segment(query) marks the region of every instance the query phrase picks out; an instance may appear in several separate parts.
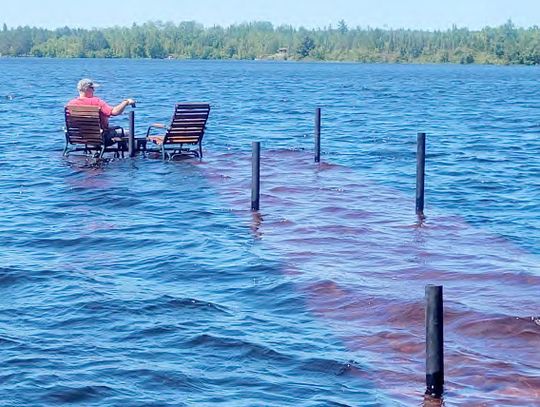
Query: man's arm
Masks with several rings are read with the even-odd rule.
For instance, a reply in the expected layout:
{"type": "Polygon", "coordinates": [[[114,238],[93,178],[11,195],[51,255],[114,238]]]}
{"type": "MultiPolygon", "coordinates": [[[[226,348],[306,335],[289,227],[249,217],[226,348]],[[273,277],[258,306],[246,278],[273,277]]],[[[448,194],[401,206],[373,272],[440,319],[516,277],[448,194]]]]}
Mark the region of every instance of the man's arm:
{"type": "Polygon", "coordinates": [[[129,98],[124,100],[120,103],[112,108],[111,116],[116,116],[122,114],[126,107],[135,103],[135,100],[129,98]]]}

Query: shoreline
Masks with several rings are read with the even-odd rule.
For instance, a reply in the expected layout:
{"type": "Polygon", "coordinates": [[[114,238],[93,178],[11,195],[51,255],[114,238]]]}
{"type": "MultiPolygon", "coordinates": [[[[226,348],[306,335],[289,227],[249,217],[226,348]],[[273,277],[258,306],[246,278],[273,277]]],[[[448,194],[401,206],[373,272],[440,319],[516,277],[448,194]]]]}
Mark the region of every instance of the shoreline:
{"type": "Polygon", "coordinates": [[[172,58],[124,57],[96,57],[92,56],[76,57],[56,57],[46,56],[24,55],[13,56],[9,55],[0,55],[0,60],[17,59],[63,60],[122,60],[145,61],[170,61],[193,62],[215,61],[228,62],[248,62],[293,63],[302,63],[307,64],[311,63],[332,64],[347,64],[370,65],[417,65],[464,66],[487,66],[510,67],[536,67],[540,64],[499,63],[494,63],[488,62],[480,63],[476,62],[468,63],[427,61],[365,61],[343,60],[322,60],[305,58],[299,59],[253,58],[255,59],[247,58],[243,59],[239,58],[186,58],[176,57],[172,58]]]}

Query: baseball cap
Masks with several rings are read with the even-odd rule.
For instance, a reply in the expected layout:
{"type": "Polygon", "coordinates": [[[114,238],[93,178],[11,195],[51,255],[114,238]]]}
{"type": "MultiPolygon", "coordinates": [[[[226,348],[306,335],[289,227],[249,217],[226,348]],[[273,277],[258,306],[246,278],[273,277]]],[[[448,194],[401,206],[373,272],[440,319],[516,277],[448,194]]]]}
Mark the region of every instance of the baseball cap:
{"type": "Polygon", "coordinates": [[[84,92],[89,88],[95,88],[101,86],[92,80],[88,78],[84,78],[80,80],[77,85],[77,90],[80,92],[84,92]]]}

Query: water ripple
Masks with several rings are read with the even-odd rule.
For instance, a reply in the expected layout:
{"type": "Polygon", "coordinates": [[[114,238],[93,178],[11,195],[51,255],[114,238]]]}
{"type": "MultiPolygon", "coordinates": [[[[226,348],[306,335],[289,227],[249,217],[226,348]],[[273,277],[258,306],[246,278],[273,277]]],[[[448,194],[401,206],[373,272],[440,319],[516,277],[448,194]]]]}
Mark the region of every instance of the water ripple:
{"type": "MultiPolygon", "coordinates": [[[[445,285],[447,391],[444,405],[538,405],[540,400],[538,370],[540,255],[539,172],[538,69],[528,67],[379,65],[200,61],[0,59],[0,93],[0,214],[1,265],[0,341],[3,357],[1,398],[6,406],[81,405],[177,406],[181,405],[268,406],[387,406],[418,405],[423,402],[424,358],[424,286],[429,283],[445,285]],[[137,134],[143,134],[148,123],[168,121],[175,101],[209,101],[213,108],[204,142],[205,159],[164,162],[152,154],[134,159],[63,157],[62,108],[81,76],[92,76],[104,83],[98,94],[112,103],[128,96],[141,101],[136,111],[137,134]],[[420,223],[414,212],[416,132],[427,131],[426,219],[420,223]],[[262,140],[261,212],[250,212],[251,140],[262,140]],[[314,107],[322,107],[322,164],[312,163],[314,107]],[[39,84],[52,81],[55,87],[36,94],[39,84]],[[33,115],[22,114],[31,99],[33,115]]],[[[124,115],[114,124],[128,125],[124,115]]]]}

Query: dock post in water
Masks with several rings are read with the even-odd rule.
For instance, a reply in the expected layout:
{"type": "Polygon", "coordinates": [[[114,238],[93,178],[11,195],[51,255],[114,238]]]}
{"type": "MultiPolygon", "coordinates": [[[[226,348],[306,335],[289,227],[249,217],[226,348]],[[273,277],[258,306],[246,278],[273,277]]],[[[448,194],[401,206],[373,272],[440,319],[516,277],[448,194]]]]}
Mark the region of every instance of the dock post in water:
{"type": "Polygon", "coordinates": [[[424,215],[424,191],[425,169],[426,133],[420,132],[417,136],[417,160],[416,183],[416,215],[423,217],[424,215]]]}
{"type": "Polygon", "coordinates": [[[252,211],[259,211],[260,193],[260,142],[252,142],[252,182],[251,207],[252,211]]]}
{"type": "Polygon", "coordinates": [[[129,157],[134,157],[135,155],[135,113],[132,109],[129,113],[129,128],[128,143],[128,147],[129,157]]]}
{"type": "Polygon", "coordinates": [[[314,136],[315,140],[315,152],[314,161],[318,163],[319,161],[320,163],[320,148],[321,142],[320,138],[321,134],[321,108],[317,107],[315,113],[315,132],[314,136]]]}
{"type": "Polygon", "coordinates": [[[443,286],[427,285],[425,289],[426,299],[426,395],[436,398],[440,398],[443,393],[444,380],[443,329],[443,286]]]}

